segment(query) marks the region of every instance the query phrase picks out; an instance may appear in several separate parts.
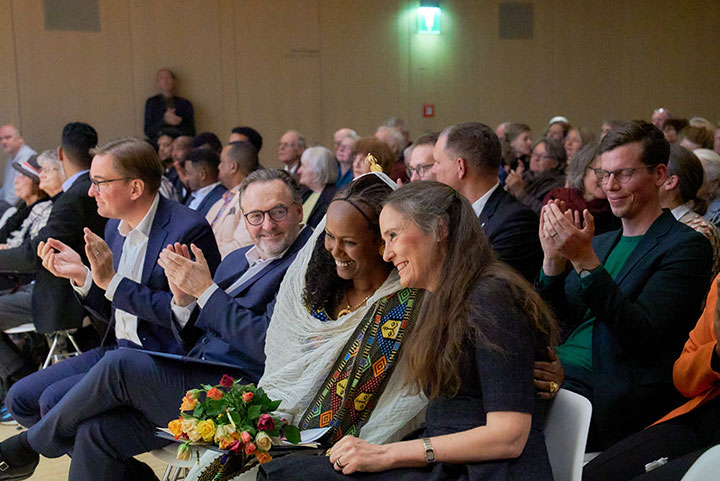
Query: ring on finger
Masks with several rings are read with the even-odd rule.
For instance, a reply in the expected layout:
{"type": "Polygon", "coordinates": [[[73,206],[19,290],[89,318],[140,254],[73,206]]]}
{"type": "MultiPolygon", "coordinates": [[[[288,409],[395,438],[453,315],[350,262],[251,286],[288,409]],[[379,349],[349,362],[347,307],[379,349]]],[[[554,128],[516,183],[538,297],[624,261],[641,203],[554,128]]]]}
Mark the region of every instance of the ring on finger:
{"type": "Polygon", "coordinates": [[[558,232],[557,231],[553,231],[550,236],[552,238],[553,238],[558,235],[558,232]]]}
{"type": "Polygon", "coordinates": [[[554,381],[550,381],[549,384],[549,392],[552,394],[556,394],[559,389],[559,385],[558,383],[554,381]]]}
{"type": "Polygon", "coordinates": [[[341,463],[339,457],[335,462],[336,466],[340,469],[344,469],[345,465],[341,463]]]}

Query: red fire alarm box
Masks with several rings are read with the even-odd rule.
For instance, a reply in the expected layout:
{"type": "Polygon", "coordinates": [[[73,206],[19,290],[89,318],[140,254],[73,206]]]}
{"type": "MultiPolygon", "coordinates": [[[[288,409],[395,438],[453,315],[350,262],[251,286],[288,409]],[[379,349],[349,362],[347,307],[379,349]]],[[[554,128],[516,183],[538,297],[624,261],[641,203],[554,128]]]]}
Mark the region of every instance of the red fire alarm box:
{"type": "Polygon", "coordinates": [[[424,104],[423,107],[423,117],[427,118],[434,117],[435,113],[435,111],[434,104],[424,104]]]}

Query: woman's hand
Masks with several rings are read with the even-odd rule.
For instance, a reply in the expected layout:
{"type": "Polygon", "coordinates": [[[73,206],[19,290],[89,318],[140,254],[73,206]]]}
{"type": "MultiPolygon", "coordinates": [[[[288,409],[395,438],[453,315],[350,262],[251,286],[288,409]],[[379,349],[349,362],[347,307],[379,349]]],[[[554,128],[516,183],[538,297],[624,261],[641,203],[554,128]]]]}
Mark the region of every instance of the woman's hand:
{"type": "Polygon", "coordinates": [[[356,472],[376,472],[385,471],[393,468],[391,457],[392,445],[375,445],[354,436],[345,436],[332,447],[329,459],[335,470],[341,472],[346,475],[356,472]]]}
{"type": "Polygon", "coordinates": [[[534,384],[539,391],[539,396],[543,399],[550,399],[554,397],[564,380],[564,372],[561,363],[552,347],[547,347],[550,362],[535,361],[534,366],[534,384]]]}
{"type": "Polygon", "coordinates": [[[522,175],[524,168],[523,164],[519,163],[517,169],[509,171],[505,183],[505,189],[509,192],[515,197],[517,197],[523,193],[525,189],[525,184],[522,175]]]}

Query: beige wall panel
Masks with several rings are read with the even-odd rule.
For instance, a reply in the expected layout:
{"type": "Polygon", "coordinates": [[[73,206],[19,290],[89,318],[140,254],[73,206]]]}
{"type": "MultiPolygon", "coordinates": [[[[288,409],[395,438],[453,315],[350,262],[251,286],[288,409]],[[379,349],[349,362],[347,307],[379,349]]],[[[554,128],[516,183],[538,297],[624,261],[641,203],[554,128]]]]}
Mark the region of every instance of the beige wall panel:
{"type": "Polygon", "coordinates": [[[37,150],[58,146],[62,126],[69,121],[86,121],[96,128],[102,141],[118,136],[133,134],[133,100],[130,89],[132,74],[129,52],[127,10],[126,3],[108,0],[100,3],[101,32],[81,32],[45,30],[42,2],[38,1],[13,3],[18,71],[18,87],[22,121],[27,141],[37,150]]]}
{"type": "MultiPolygon", "coordinates": [[[[22,129],[17,83],[17,77],[13,19],[12,12],[12,2],[8,0],[0,0],[0,125],[11,123],[18,126],[22,129]]],[[[4,171],[7,155],[0,150],[0,171],[4,171]]],[[[33,140],[28,137],[28,141],[33,140]]]]}
{"type": "Polygon", "coordinates": [[[178,79],[178,94],[189,99],[193,104],[195,111],[195,122],[198,132],[209,130],[221,133],[224,129],[224,96],[222,68],[219,0],[130,0],[130,12],[133,71],[135,94],[134,105],[136,110],[135,121],[135,131],[139,136],[142,132],[145,99],[156,94],[156,73],[159,68],[166,67],[174,71],[178,79]]]}
{"type": "Polygon", "coordinates": [[[260,154],[261,163],[269,168],[278,166],[276,146],[282,133],[289,129],[295,129],[303,133],[310,142],[322,140],[322,125],[319,22],[317,0],[244,0],[237,3],[235,18],[235,48],[237,64],[237,83],[238,113],[237,124],[251,125],[263,135],[264,146],[260,154]]]}

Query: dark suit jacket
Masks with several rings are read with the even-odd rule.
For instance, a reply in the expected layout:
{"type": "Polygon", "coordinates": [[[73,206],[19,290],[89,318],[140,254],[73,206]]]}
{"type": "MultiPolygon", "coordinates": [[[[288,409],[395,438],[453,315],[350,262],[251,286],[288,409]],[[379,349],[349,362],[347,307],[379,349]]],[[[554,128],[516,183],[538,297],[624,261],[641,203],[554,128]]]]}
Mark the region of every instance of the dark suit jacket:
{"type": "Polygon", "coordinates": [[[27,240],[17,248],[0,251],[0,270],[4,272],[23,273],[35,273],[36,283],[33,289],[32,305],[35,327],[39,333],[50,333],[57,330],[80,327],[85,311],[75,297],[71,285],[67,279],[58,278],[42,267],[41,261],[37,254],[38,243],[51,237],[61,241],[80,254],[85,263],[84,240],[83,228],[87,227],[97,234],[101,236],[107,219],[98,216],[96,201],[87,194],[90,187],[89,173],[85,173],[78,177],[69,189],[57,198],[53,206],[48,222],[35,238],[27,240]]]}
{"type": "MultiPolygon", "coordinates": [[[[596,316],[592,338],[592,360],[593,414],[600,443],[606,447],[624,437],[645,427],[681,403],[682,398],[673,386],[673,364],[682,350],[685,341],[703,309],[703,303],[711,281],[712,252],[708,239],[674,219],[669,210],[664,210],[648,231],[625,263],[615,280],[602,267],[587,288],[582,287],[578,276],[573,269],[565,278],[558,277],[540,288],[541,295],[550,302],[569,333],[581,323],[588,308],[596,316]]],[[[603,264],[622,234],[622,229],[597,236],[592,241],[593,248],[603,264]]]]}
{"type": "MultiPolygon", "coordinates": [[[[222,184],[218,184],[206,195],[198,206],[194,210],[201,214],[202,216],[206,216],[211,207],[220,199],[227,190],[222,184]]],[[[189,202],[190,196],[188,196],[185,202],[186,206],[189,202]]]]}
{"type": "Polygon", "coordinates": [[[514,268],[532,283],[539,272],[542,262],[543,254],[538,235],[539,223],[538,216],[530,209],[516,200],[499,185],[488,200],[479,217],[483,230],[488,237],[498,258],[514,268]]]}
{"type": "MultiPolygon", "coordinates": [[[[204,217],[182,205],[161,196],[151,229],[142,271],[142,282],[138,283],[126,278],[119,283],[111,304],[105,297],[105,291],[94,284],[83,302],[96,313],[110,320],[108,336],[114,333],[114,311],[118,308],[138,316],[138,334],[144,349],[181,354],[186,352],[174,326],[170,302],[172,297],[164,270],[157,263],[159,254],[166,245],[177,242],[189,245],[193,243],[202,250],[212,273],[220,263],[220,255],[211,229],[204,217]]],[[[125,238],[118,231],[119,219],[111,219],[106,225],[105,238],[113,253],[113,261],[116,271],[122,252],[125,238]]]]}
{"type": "MultiPolygon", "coordinates": [[[[329,205],[333,198],[337,190],[337,188],[333,185],[329,184],[324,187],[307,220],[306,224],[313,228],[315,228],[325,215],[329,205]]],[[[303,203],[312,192],[313,191],[308,191],[306,196],[303,197],[303,203]]]]}
{"type": "Polygon", "coordinates": [[[175,113],[182,118],[181,124],[174,126],[165,123],[164,119],[164,115],[166,111],[166,102],[162,95],[159,94],[147,99],[145,107],[144,120],[144,130],[145,134],[151,141],[155,142],[161,129],[165,127],[170,127],[179,130],[183,135],[192,137],[195,136],[194,113],[193,107],[190,101],[181,97],[174,97],[174,101],[175,113]]]}
{"type": "Polygon", "coordinates": [[[195,328],[201,330],[199,338],[189,353],[190,356],[213,361],[223,362],[237,366],[245,373],[247,382],[257,382],[264,370],[264,355],[265,334],[273,312],[275,297],[287,269],[312,233],[312,228],[305,227],[283,257],[272,262],[249,280],[229,293],[224,292],[249,268],[245,254],[252,246],[239,249],[226,256],[218,268],[214,282],[220,287],[212,295],[200,312],[195,324],[195,328]]]}

